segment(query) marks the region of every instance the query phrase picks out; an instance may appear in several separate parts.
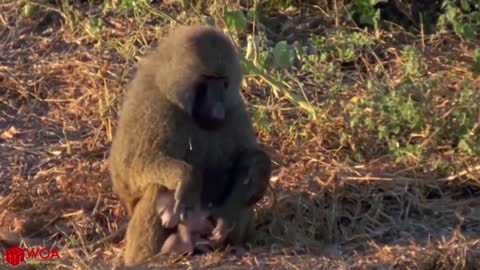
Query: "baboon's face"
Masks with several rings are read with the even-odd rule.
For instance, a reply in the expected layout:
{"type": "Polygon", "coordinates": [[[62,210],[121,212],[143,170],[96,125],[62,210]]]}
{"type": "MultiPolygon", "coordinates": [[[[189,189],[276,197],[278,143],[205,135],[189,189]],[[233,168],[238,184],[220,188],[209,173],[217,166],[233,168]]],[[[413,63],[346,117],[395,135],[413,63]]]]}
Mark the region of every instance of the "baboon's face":
{"type": "Polygon", "coordinates": [[[164,90],[167,97],[182,110],[191,117],[200,128],[209,130],[218,129],[228,120],[229,116],[241,102],[240,87],[242,76],[241,64],[235,48],[232,43],[223,33],[210,27],[186,27],[174,32],[166,38],[162,46],[157,50],[158,56],[161,60],[162,66],[157,75],[157,84],[164,90]]]}
{"type": "Polygon", "coordinates": [[[192,116],[196,124],[203,129],[215,129],[222,126],[226,118],[226,110],[227,112],[226,98],[228,94],[229,86],[229,78],[223,77],[201,76],[195,84],[194,89],[195,95],[193,105],[192,116]]]}

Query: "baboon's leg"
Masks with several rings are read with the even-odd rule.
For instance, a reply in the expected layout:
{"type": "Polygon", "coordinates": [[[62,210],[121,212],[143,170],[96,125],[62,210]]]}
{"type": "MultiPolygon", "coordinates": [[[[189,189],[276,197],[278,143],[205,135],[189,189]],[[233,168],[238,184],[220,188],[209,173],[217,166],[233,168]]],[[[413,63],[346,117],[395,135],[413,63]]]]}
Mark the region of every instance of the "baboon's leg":
{"type": "Polygon", "coordinates": [[[161,225],[161,220],[158,214],[156,205],[160,187],[152,184],[146,190],[142,197],[135,206],[132,217],[129,222],[126,234],[126,245],[124,259],[126,265],[130,265],[140,263],[146,259],[158,253],[168,235],[164,228],[161,225]]]}
{"type": "Polygon", "coordinates": [[[127,215],[130,219],[132,217],[133,213],[135,207],[138,202],[138,199],[131,199],[129,200],[124,200],[124,203],[127,211],[127,215]]]}
{"type": "Polygon", "coordinates": [[[234,226],[232,231],[228,234],[227,241],[234,246],[239,245],[243,245],[248,239],[251,235],[252,231],[253,219],[253,212],[251,208],[246,208],[239,214],[238,219],[234,226]]]}

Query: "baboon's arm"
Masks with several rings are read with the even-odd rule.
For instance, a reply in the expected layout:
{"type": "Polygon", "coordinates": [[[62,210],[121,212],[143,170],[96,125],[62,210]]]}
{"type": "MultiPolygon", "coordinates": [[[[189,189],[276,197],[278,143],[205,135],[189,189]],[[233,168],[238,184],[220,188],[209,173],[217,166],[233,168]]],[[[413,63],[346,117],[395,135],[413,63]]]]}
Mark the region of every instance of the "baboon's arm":
{"type": "Polygon", "coordinates": [[[157,184],[175,192],[175,201],[174,212],[183,215],[187,211],[192,210],[195,206],[200,204],[201,187],[202,185],[200,174],[195,171],[192,166],[183,161],[169,158],[161,158],[145,165],[141,190],[146,189],[151,184],[157,184]]]}
{"type": "Polygon", "coordinates": [[[171,158],[166,157],[162,157],[162,158],[148,162],[145,162],[143,166],[141,174],[140,174],[142,179],[141,184],[141,190],[145,190],[149,185],[153,183],[158,184],[170,190],[177,190],[180,184],[184,185],[193,182],[193,170],[192,166],[187,163],[183,161],[171,158]]]}
{"type": "Polygon", "coordinates": [[[251,207],[263,197],[269,184],[271,165],[270,159],[266,153],[259,149],[248,149],[240,154],[236,162],[232,177],[233,185],[231,192],[220,208],[214,210],[214,214],[219,217],[217,225],[213,231],[213,240],[220,244],[228,238],[236,244],[240,244],[246,239],[251,223],[251,207]],[[242,220],[239,220],[239,214],[242,220]]]}
{"type": "Polygon", "coordinates": [[[231,193],[225,202],[224,208],[233,209],[236,205],[240,205],[237,207],[249,207],[261,200],[265,193],[269,183],[270,178],[271,164],[270,158],[268,156],[262,149],[248,149],[239,155],[234,171],[233,178],[234,185],[231,193]]]}

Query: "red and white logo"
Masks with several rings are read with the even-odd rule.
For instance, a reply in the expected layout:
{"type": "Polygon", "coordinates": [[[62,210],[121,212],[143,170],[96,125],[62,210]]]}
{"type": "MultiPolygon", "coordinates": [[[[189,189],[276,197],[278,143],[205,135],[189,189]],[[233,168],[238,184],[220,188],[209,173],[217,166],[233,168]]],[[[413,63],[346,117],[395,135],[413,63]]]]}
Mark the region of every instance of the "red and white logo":
{"type": "Polygon", "coordinates": [[[6,261],[10,263],[12,265],[17,265],[24,261],[24,250],[20,248],[17,246],[12,246],[6,250],[6,261]]]}
{"type": "Polygon", "coordinates": [[[53,264],[59,262],[54,259],[60,259],[57,249],[53,248],[54,249],[49,249],[44,247],[28,248],[22,249],[17,246],[12,246],[6,250],[5,260],[12,265],[15,266],[25,261],[25,263],[30,264],[53,264]]]}

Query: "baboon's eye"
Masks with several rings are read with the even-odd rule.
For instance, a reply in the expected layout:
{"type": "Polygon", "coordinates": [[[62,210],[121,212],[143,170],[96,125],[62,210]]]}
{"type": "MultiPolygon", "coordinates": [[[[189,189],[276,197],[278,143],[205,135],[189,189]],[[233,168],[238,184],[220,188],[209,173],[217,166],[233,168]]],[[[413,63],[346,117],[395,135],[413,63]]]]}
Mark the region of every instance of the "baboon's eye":
{"type": "Polygon", "coordinates": [[[195,90],[196,90],[198,94],[204,94],[205,91],[206,93],[207,86],[206,82],[204,80],[200,80],[202,81],[197,82],[195,86],[195,90]]]}

